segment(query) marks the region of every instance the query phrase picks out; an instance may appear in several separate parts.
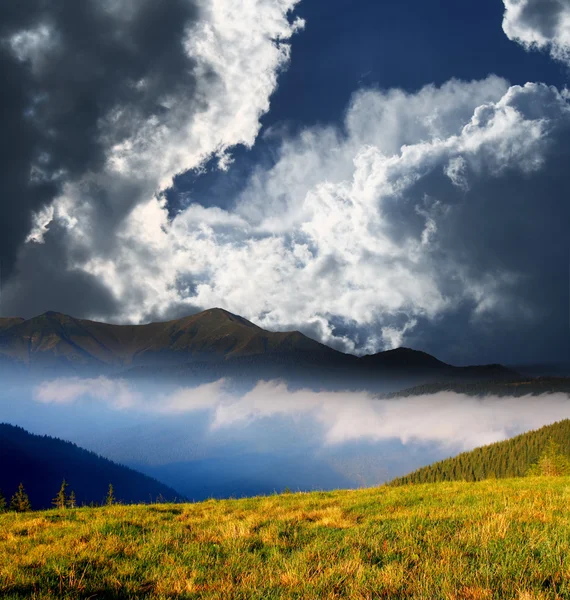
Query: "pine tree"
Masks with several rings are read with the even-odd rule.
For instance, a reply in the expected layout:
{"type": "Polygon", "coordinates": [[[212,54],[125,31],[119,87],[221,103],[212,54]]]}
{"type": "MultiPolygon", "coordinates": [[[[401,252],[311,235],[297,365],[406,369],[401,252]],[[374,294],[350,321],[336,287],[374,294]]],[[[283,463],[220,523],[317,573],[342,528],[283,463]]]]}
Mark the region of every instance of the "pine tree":
{"type": "Polygon", "coordinates": [[[106,501],[106,505],[109,506],[114,505],[116,500],[114,494],[114,489],[112,484],[109,484],[108,492],[107,494],[106,501]]]}
{"type": "Polygon", "coordinates": [[[5,512],[7,508],[7,503],[5,498],[3,495],[1,489],[0,491],[0,513],[5,512]]]}
{"type": "Polygon", "coordinates": [[[68,498],[67,499],[67,507],[71,509],[73,509],[77,507],[76,498],[75,492],[72,490],[68,498]]]}
{"type": "Polygon", "coordinates": [[[10,510],[17,512],[28,512],[32,510],[31,504],[27,494],[22,483],[20,483],[17,492],[12,496],[10,504],[10,510]]]}
{"type": "Polygon", "coordinates": [[[52,500],[52,504],[58,509],[65,509],[67,505],[67,500],[66,489],[68,486],[67,482],[63,479],[60,489],[56,497],[52,500]]]}

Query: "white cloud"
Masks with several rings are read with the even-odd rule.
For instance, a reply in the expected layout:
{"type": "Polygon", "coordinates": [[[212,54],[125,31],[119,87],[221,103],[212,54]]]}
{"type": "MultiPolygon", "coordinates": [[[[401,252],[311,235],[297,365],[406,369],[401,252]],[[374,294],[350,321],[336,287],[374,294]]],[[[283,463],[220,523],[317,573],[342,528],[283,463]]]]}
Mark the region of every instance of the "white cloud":
{"type": "Polygon", "coordinates": [[[71,404],[82,398],[105,402],[117,409],[128,409],[133,408],[141,401],[141,396],[131,389],[128,383],[120,380],[112,380],[102,376],[94,379],[70,378],[61,378],[44,382],[34,390],[34,397],[39,403],[63,405],[71,404]]]}
{"type": "Polygon", "coordinates": [[[503,23],[503,30],[510,39],[519,43],[529,50],[535,49],[548,50],[554,59],[570,64],[570,2],[566,0],[503,0],[505,5],[505,13],[503,23]]]}
{"type": "Polygon", "coordinates": [[[159,396],[159,401],[152,404],[148,403],[145,409],[168,415],[173,415],[189,413],[209,409],[227,396],[225,380],[222,379],[216,382],[208,384],[204,384],[195,388],[181,388],[170,394],[163,395],[159,396]]]}
{"type": "Polygon", "coordinates": [[[127,381],[118,379],[110,379],[104,376],[94,378],[64,377],[45,381],[34,388],[34,399],[38,402],[44,404],[67,405],[80,401],[86,401],[102,403],[118,410],[139,410],[153,413],[174,415],[208,409],[226,396],[225,389],[226,385],[223,379],[211,384],[206,384],[193,388],[181,388],[169,394],[144,394],[127,381]]]}
{"type": "Polygon", "coordinates": [[[469,273],[460,259],[440,244],[440,230],[446,228],[447,218],[464,209],[469,180],[480,186],[511,171],[528,176],[542,168],[550,132],[569,116],[566,99],[556,90],[540,84],[510,87],[503,80],[492,77],[472,84],[453,81],[440,88],[429,86],[416,93],[366,91],[355,95],[346,117],[347,136],[330,128],[309,130],[284,143],[278,162],[270,171],[257,170],[234,210],[191,206],[169,223],[165,207],[154,200],[136,208],[119,233],[120,244],[112,261],[96,255],[83,267],[101,277],[125,303],[123,318],[134,318],[147,312],[168,314],[170,306],[222,306],[269,328],[308,328],[324,342],[352,351],[371,351],[400,344],[419,318],[435,319],[465,302],[473,303],[473,315],[500,310],[502,295],[518,277],[505,269],[489,273],[469,273]],[[369,336],[357,343],[353,336],[333,333],[333,319],[371,330],[369,336]],[[426,192],[430,178],[441,177],[435,197],[426,192]],[[128,303],[137,281],[144,282],[144,289],[138,286],[137,305],[128,303]]]}
{"type": "Polygon", "coordinates": [[[64,379],[45,382],[36,388],[35,397],[38,402],[66,404],[81,400],[101,402],[117,410],[142,411],[175,417],[200,411],[211,412],[211,432],[226,428],[241,427],[266,419],[300,419],[320,426],[323,443],[332,445],[367,440],[375,442],[398,439],[404,444],[429,443],[460,450],[494,442],[570,417],[570,398],[565,394],[554,394],[537,397],[528,396],[516,398],[490,396],[479,398],[449,392],[388,400],[378,399],[366,392],[317,392],[309,390],[292,391],[281,381],[260,382],[250,391],[240,396],[231,393],[223,380],[193,388],[181,388],[169,394],[140,393],[127,382],[100,378],[96,380],[64,379]]]}

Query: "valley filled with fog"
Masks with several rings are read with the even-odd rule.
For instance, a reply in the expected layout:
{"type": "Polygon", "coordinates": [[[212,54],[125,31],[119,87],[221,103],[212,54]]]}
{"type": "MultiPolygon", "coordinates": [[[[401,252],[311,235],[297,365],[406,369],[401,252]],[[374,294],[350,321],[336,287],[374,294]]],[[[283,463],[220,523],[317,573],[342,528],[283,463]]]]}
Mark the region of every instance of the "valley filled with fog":
{"type": "Polygon", "coordinates": [[[260,381],[244,390],[227,379],[195,386],[101,377],[89,378],[70,377],[14,379],[6,378],[0,396],[0,421],[18,425],[33,433],[58,437],[154,477],[192,501],[206,498],[270,494],[276,491],[351,488],[376,485],[446,457],[570,417],[570,399],[563,393],[516,397],[478,397],[449,392],[389,399],[364,391],[326,391],[292,388],[282,381],[260,381]]]}

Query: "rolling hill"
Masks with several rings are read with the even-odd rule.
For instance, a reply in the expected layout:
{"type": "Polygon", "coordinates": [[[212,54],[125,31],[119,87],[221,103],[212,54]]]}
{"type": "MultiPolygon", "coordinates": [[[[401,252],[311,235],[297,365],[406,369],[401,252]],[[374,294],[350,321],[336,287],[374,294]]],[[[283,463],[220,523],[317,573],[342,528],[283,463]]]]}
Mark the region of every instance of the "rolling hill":
{"type": "Polygon", "coordinates": [[[456,367],[445,363],[426,353],[405,348],[359,357],[340,352],[309,338],[298,331],[272,332],[265,330],[245,319],[221,309],[212,309],[173,321],[141,325],[116,325],[78,319],[52,311],[27,320],[17,318],[0,320],[0,358],[39,372],[57,369],[75,373],[112,372],[128,376],[147,376],[151,373],[164,376],[205,375],[211,378],[227,376],[278,377],[322,377],[323,381],[334,380],[340,384],[355,382],[366,384],[380,379],[393,378],[414,381],[498,379],[517,377],[515,373],[499,365],[456,367]]]}
{"type": "Polygon", "coordinates": [[[0,479],[0,488],[5,496],[11,496],[16,490],[20,482],[24,484],[33,508],[49,508],[64,478],[70,485],[69,491],[74,490],[78,504],[100,503],[104,500],[109,484],[113,484],[117,499],[127,503],[154,501],[159,497],[172,501],[181,495],[150,477],[101,457],[69,442],[46,436],[33,435],[21,428],[6,424],[0,424],[0,454],[1,458],[0,479]]]}
{"type": "Polygon", "coordinates": [[[517,436],[511,439],[478,448],[458,455],[419,469],[411,474],[396,479],[390,484],[398,485],[441,482],[448,481],[479,481],[490,478],[520,477],[526,475],[530,466],[535,464],[551,439],[558,444],[563,454],[570,456],[570,419],[559,422],[517,436]]]}

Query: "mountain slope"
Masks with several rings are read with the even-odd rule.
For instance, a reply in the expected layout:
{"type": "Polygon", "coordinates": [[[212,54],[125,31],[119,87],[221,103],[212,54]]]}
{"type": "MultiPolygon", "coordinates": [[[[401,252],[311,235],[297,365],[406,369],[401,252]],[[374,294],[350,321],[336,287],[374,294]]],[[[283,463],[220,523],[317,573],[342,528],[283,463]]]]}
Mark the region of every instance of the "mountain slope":
{"type": "Polygon", "coordinates": [[[561,452],[570,457],[570,420],[565,420],[515,437],[511,439],[485,446],[476,449],[422,468],[406,476],[394,480],[391,485],[401,485],[413,483],[432,483],[446,481],[478,481],[492,477],[502,478],[509,477],[520,477],[526,475],[529,467],[537,461],[541,454],[545,450],[550,439],[554,440],[560,447],[561,452]]]}
{"type": "Polygon", "coordinates": [[[14,325],[18,324],[24,321],[24,319],[16,317],[17,318],[4,318],[0,317],[0,332],[4,331],[8,329],[14,325]]]}
{"type": "Polygon", "coordinates": [[[147,502],[161,496],[171,501],[180,496],[174,490],[143,474],[108,460],[68,442],[46,436],[33,435],[21,428],[6,424],[0,424],[0,454],[2,458],[0,472],[0,488],[7,497],[13,494],[22,481],[30,498],[33,508],[49,508],[64,478],[71,485],[68,491],[74,490],[79,504],[103,501],[110,483],[114,486],[116,498],[126,503],[147,502]]]}
{"type": "Polygon", "coordinates": [[[132,362],[152,362],[162,355],[169,359],[185,358],[192,356],[213,359],[231,359],[262,355],[281,355],[296,352],[304,352],[328,355],[341,354],[295,331],[291,332],[269,332],[238,316],[221,309],[212,309],[197,314],[164,324],[164,328],[135,353],[132,362]]]}
{"type": "Polygon", "coordinates": [[[119,366],[154,363],[166,360],[170,362],[186,362],[194,358],[217,360],[259,355],[285,354],[293,352],[306,352],[326,355],[341,354],[297,332],[278,333],[266,331],[244,319],[221,309],[212,309],[192,316],[173,321],[143,325],[115,325],[77,319],[59,313],[49,312],[29,320],[3,319],[0,325],[0,354],[23,362],[29,365],[39,364],[46,366],[69,364],[83,366],[119,366]]]}

